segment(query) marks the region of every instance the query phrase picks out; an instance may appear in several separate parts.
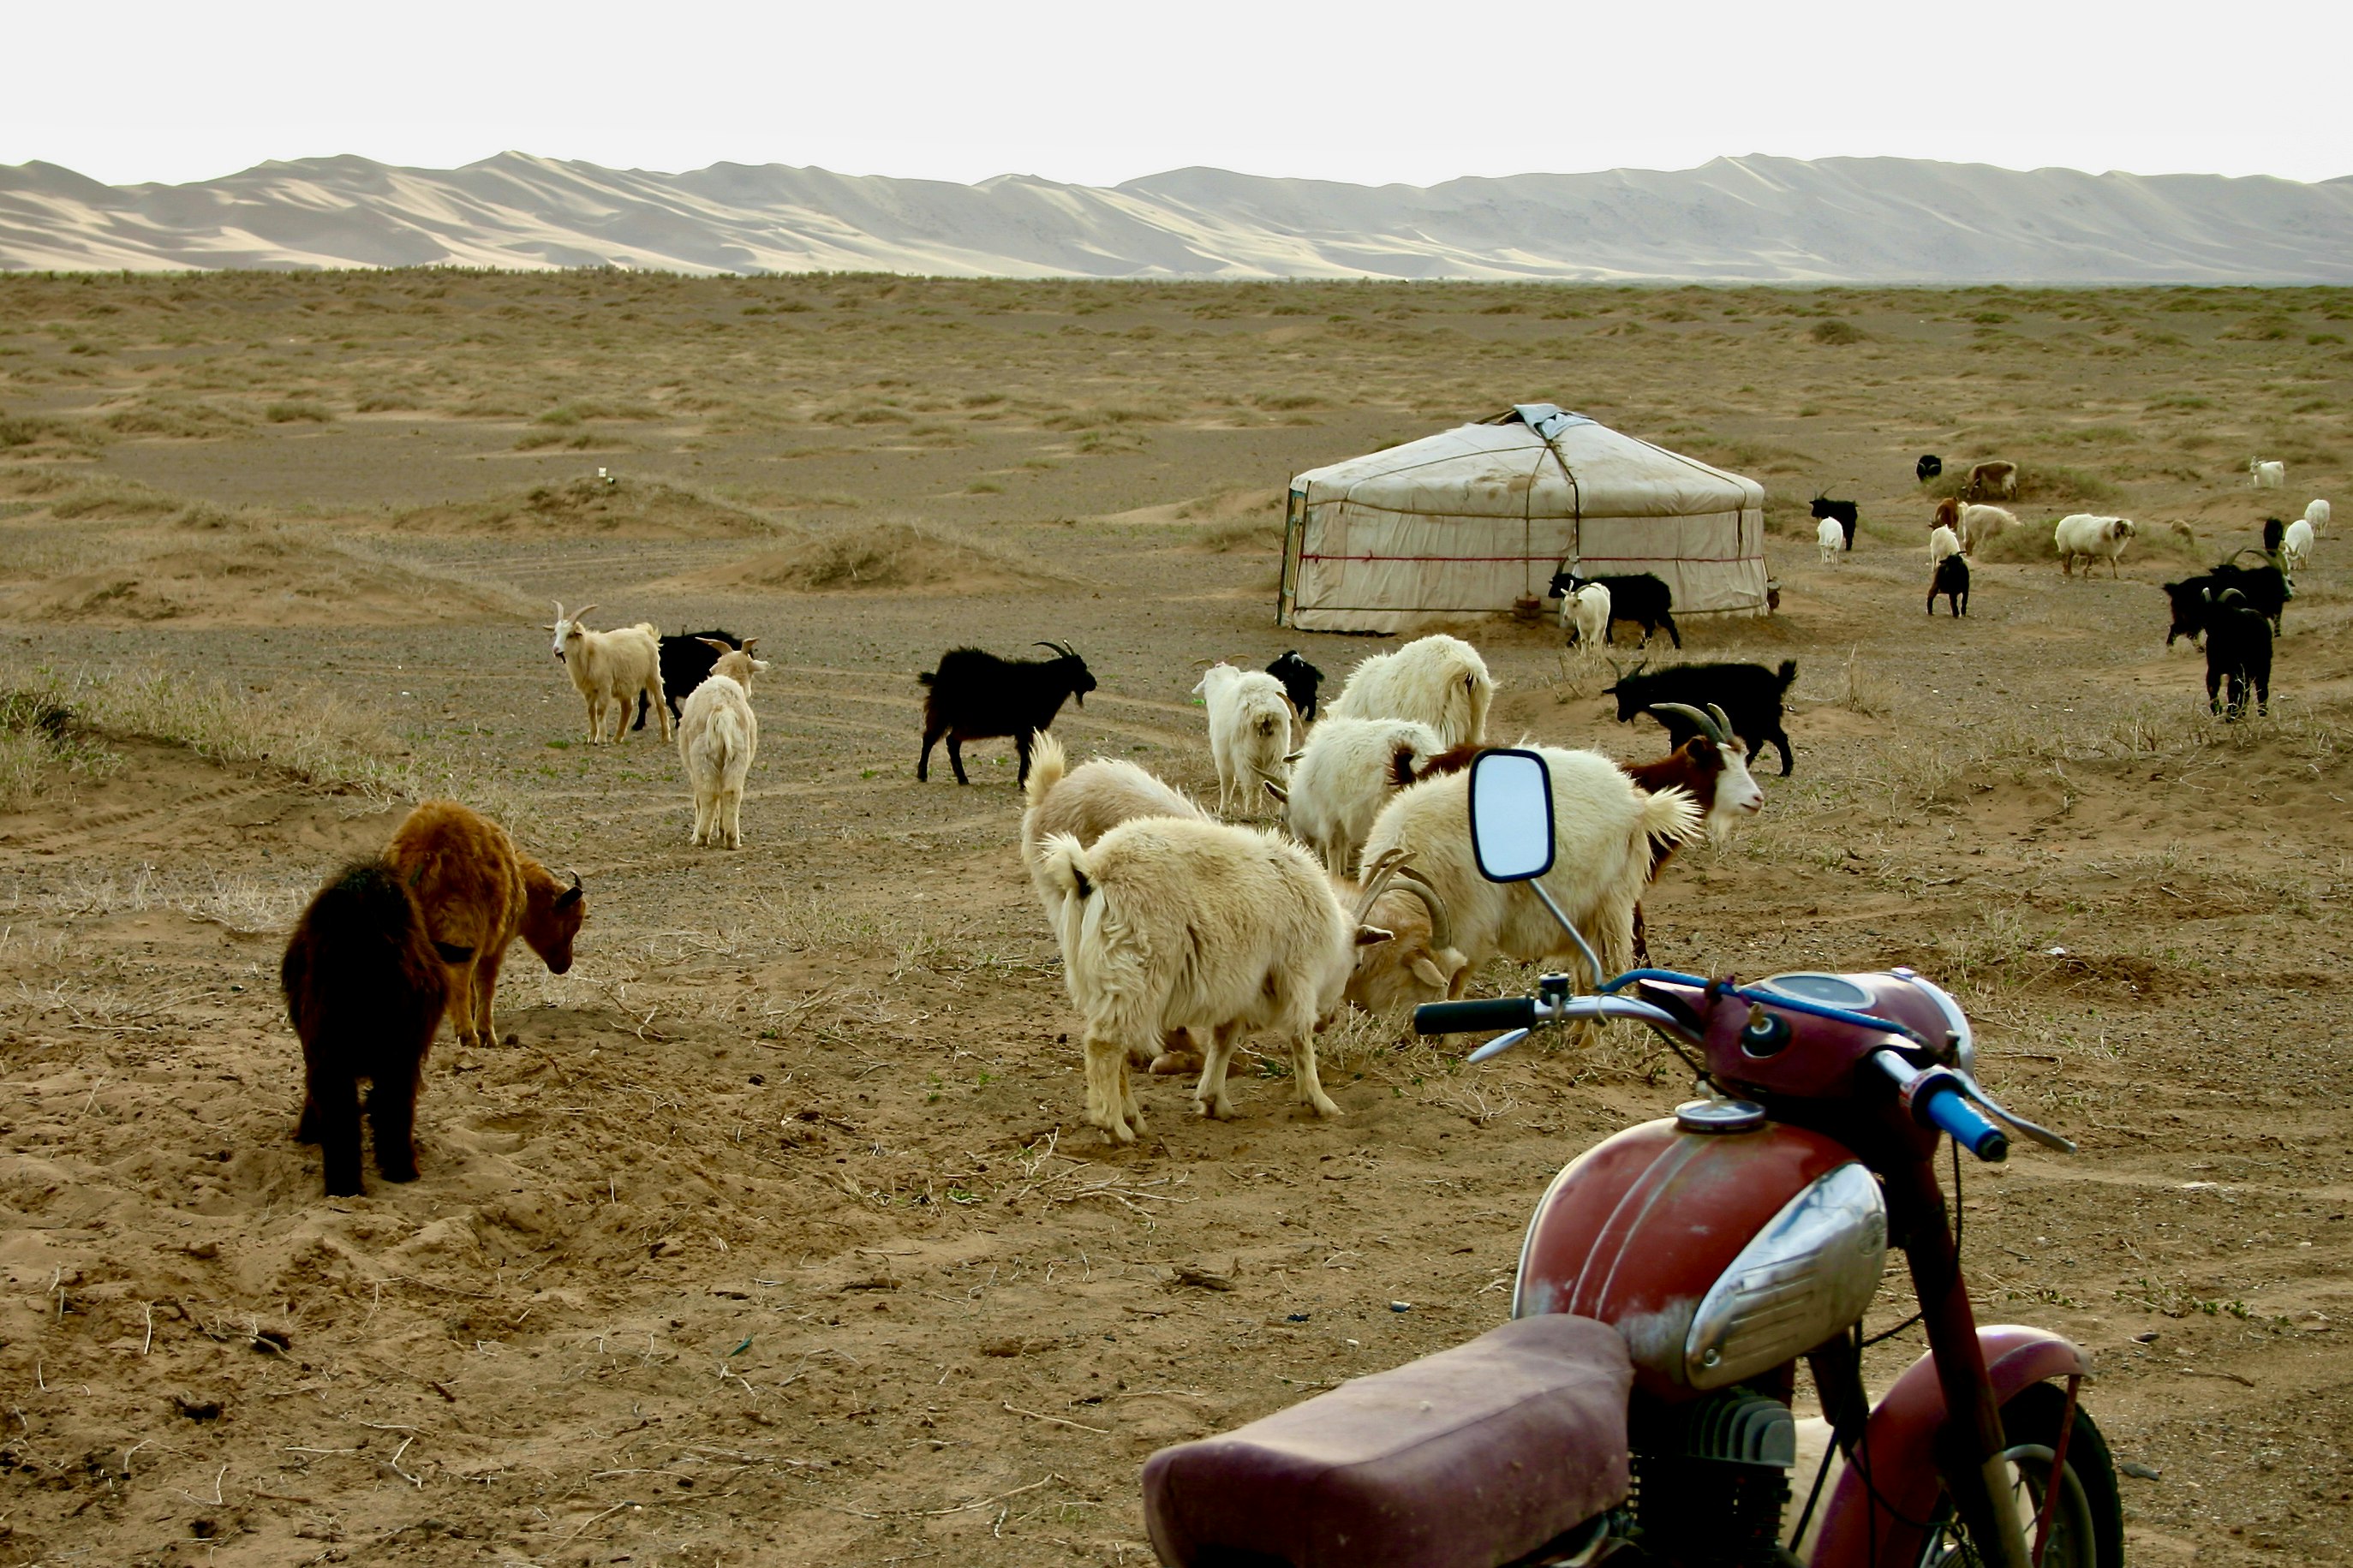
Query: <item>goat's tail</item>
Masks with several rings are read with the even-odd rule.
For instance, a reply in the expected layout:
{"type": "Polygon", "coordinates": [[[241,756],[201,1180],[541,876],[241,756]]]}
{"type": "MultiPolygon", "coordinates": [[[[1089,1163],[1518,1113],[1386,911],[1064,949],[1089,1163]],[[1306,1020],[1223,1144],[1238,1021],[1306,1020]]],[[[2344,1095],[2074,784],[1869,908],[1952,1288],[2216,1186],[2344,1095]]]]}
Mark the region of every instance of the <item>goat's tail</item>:
{"type": "Polygon", "coordinates": [[[1389,760],[1389,784],[1392,788],[1402,790],[1417,782],[1416,768],[1419,753],[1415,746],[1409,742],[1400,742],[1394,748],[1389,760]]]}
{"type": "Polygon", "coordinates": [[[1029,771],[1025,788],[1025,797],[1028,807],[1034,810],[1039,807],[1050,792],[1066,774],[1068,768],[1066,751],[1049,731],[1033,731],[1030,747],[1029,771]]]}
{"type": "Polygon", "coordinates": [[[1086,849],[1071,834],[1048,835],[1039,851],[1036,878],[1044,895],[1048,912],[1064,957],[1067,980],[1082,949],[1087,915],[1099,890],[1086,849]]]}
{"type": "Polygon", "coordinates": [[[1648,842],[1659,845],[1676,845],[1696,837],[1702,826],[1702,810],[1693,795],[1685,789],[1674,786],[1646,796],[1641,809],[1641,828],[1648,842]]]}
{"type": "Polygon", "coordinates": [[[1785,693],[1794,682],[1797,673],[1797,665],[1795,659],[1785,659],[1780,664],[1778,673],[1778,685],[1781,691],[1785,693]]]}

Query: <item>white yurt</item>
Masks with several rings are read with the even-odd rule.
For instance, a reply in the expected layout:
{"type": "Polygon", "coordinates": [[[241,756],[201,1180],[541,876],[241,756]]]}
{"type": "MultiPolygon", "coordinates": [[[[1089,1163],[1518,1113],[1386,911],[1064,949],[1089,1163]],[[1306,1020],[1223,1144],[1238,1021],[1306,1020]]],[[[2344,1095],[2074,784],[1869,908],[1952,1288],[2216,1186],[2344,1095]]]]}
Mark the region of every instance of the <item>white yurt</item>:
{"type": "Polygon", "coordinates": [[[1516,601],[1545,595],[1553,574],[1564,565],[1587,576],[1651,572],[1669,584],[1674,613],[1763,613],[1767,607],[1762,485],[1546,404],[1528,404],[1491,419],[1302,473],[1290,484],[1279,624],[1313,631],[1394,633],[1430,616],[1513,611],[1516,601]]]}

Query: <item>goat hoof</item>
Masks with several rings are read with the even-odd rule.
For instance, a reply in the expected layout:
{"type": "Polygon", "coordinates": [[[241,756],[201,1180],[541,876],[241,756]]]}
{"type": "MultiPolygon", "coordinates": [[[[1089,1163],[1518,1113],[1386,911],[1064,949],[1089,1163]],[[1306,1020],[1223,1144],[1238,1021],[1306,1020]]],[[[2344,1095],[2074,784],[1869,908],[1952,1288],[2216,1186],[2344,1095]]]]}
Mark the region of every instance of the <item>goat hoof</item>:
{"type": "Polygon", "coordinates": [[[1327,1097],[1322,1097],[1312,1102],[1312,1107],[1317,1116],[1323,1119],[1339,1119],[1345,1117],[1345,1111],[1327,1097]]]}

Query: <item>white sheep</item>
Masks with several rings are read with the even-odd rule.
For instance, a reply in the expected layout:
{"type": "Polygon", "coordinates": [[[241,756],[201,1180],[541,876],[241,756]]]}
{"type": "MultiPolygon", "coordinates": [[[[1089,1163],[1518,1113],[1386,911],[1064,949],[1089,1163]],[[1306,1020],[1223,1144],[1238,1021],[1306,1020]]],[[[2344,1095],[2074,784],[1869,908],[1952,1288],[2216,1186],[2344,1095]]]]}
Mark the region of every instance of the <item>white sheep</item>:
{"type": "Polygon", "coordinates": [[[567,616],[559,600],[555,602],[555,621],[547,628],[554,633],[553,653],[565,663],[574,683],[586,703],[590,744],[603,743],[607,738],[603,719],[609,704],[615,716],[610,739],[619,741],[633,700],[642,692],[659,714],[661,740],[670,741],[673,731],[661,682],[658,629],[649,622],[606,632],[589,631],[581,621],[597,606],[589,605],[567,616]]]}
{"type": "Polygon", "coordinates": [[[2284,569],[2291,574],[2302,569],[2308,560],[2314,542],[2315,531],[2310,522],[2302,518],[2288,524],[2284,532],[2281,553],[2284,569]]]}
{"type": "Polygon", "coordinates": [[[1475,647],[1451,636],[1433,635],[1418,639],[1393,652],[1371,656],[1356,664],[1339,697],[1324,710],[1331,717],[1410,719],[1430,726],[1447,747],[1480,743],[1495,684],[1475,647]]]}
{"type": "MultiPolygon", "coordinates": [[[[1681,844],[1701,832],[1702,810],[1687,791],[1677,787],[1647,794],[1612,760],[1595,752],[1540,747],[1551,776],[1556,851],[1554,866],[1541,884],[1591,943],[1608,973],[1622,972],[1632,963],[1635,911],[1652,872],[1654,845],[1681,844]]],[[[1363,851],[1371,864],[1393,851],[1406,852],[1451,912],[1453,942],[1472,968],[1496,955],[1531,962],[1569,958],[1576,952],[1570,940],[1526,884],[1492,884],[1479,873],[1469,836],[1468,771],[1426,780],[1398,795],[1376,821],[1363,851]]]]}
{"type": "Polygon", "coordinates": [[[1842,526],[1835,518],[1825,518],[1819,524],[1817,530],[1818,549],[1821,564],[1832,564],[1844,549],[1844,537],[1842,526]]]}
{"type": "Polygon", "coordinates": [[[1297,1099],[1322,1118],[1342,1114],[1318,1081],[1314,1029],[1340,1005],[1358,944],[1386,942],[1389,932],[1355,925],[1325,874],[1303,849],[1267,832],[1200,820],[1152,816],[1122,824],[1089,847],[1060,833],[1044,840],[1042,866],[1070,996],[1085,1020],[1086,1120],[1114,1143],[1130,1143],[1145,1124],[1127,1077],[1130,1052],[1149,1056],[1167,1032],[1180,1028],[1204,1046],[1204,1064],[1194,1099],[1200,1115],[1222,1118],[1233,1113],[1224,1080],[1240,1034],[1267,1028],[1286,1041],[1297,1099]]]}
{"type": "Polygon", "coordinates": [[[1242,810],[1254,814],[1261,808],[1260,782],[1282,783],[1286,775],[1285,757],[1291,748],[1293,710],[1282,683],[1273,676],[1219,662],[1208,669],[1193,691],[1205,699],[1211,753],[1219,780],[1220,814],[1232,810],[1237,795],[1242,810]]]}
{"type": "Polygon", "coordinates": [[[740,815],[745,779],[758,748],[758,723],[748,697],[753,677],[768,669],[768,662],[752,656],[758,637],[748,637],[738,650],[719,639],[702,639],[721,653],[711,672],[686,699],[676,730],[681,760],[695,801],[691,844],[742,847],[740,815]]]}
{"type": "Polygon", "coordinates": [[[1288,789],[1270,788],[1284,803],[1291,833],[1321,856],[1328,870],[1345,876],[1353,871],[1358,848],[1381,808],[1428,761],[1444,750],[1435,731],[1418,721],[1393,719],[1345,719],[1328,716],[1312,729],[1293,766],[1288,789]]]}
{"type": "Polygon", "coordinates": [[[2251,476],[2251,489],[2280,489],[2284,487],[2285,470],[2284,462],[2251,458],[2249,468],[2251,476]]]}
{"type": "Polygon", "coordinates": [[[2060,520],[2054,527],[2053,543],[2063,564],[2063,574],[2072,575],[2073,566],[2080,558],[2089,577],[2098,558],[2110,560],[2113,576],[2118,575],[2118,560],[2137,531],[2134,523],[2122,518],[2093,514],[2071,514],[2060,520]]]}
{"type": "Polygon", "coordinates": [[[1958,537],[1962,554],[1975,555],[1978,549],[2006,530],[2018,524],[2016,516],[2006,509],[1988,504],[1968,504],[1962,509],[1958,537]]]}
{"type": "Polygon", "coordinates": [[[2304,520],[2311,525],[2316,535],[2328,525],[2332,518],[2332,509],[2329,501],[2322,499],[2315,499],[2309,502],[2304,515],[2304,520]]]}
{"type": "Polygon", "coordinates": [[[1567,641],[1585,653],[1598,658],[1608,642],[1612,608],[1611,591],[1604,584],[1590,582],[1574,593],[1562,595],[1560,616],[1567,641]]]}

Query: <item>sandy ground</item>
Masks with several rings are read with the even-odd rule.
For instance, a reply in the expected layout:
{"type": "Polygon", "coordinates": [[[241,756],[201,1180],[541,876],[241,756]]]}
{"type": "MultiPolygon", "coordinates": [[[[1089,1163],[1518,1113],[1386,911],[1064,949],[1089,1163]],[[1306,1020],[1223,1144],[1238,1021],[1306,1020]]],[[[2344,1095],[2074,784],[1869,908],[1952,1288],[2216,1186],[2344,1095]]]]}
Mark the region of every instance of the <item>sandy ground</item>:
{"type": "MultiPolygon", "coordinates": [[[[1074,640],[1103,686],[1057,732],[1203,791],[1213,784],[1191,687],[1197,660],[1303,649],[1335,675],[1377,644],[1275,629],[1272,496],[1293,469],[1541,395],[1756,473],[1774,488],[1779,616],[1689,626],[1688,656],[1798,659],[1795,771],[1738,840],[1680,858],[1649,904],[1656,955],[1709,972],[1915,964],[1964,997],[1997,1091],[2084,1145],[1967,1173],[1967,1263],[1982,1317],[2050,1324],[2096,1351],[2091,1404],[2122,1458],[2133,1560],[2226,1563],[2353,1559],[2353,1381],[2345,1371],[2353,1196],[2332,993],[2349,942],[2353,574],[2333,532],[2298,581],[2267,721],[2210,722],[2196,653],[2163,649],[2162,578],[2246,543],[2272,498],[2245,489],[2248,450],[2289,460],[2292,508],[2345,481],[2342,294],[1835,295],[1340,287],[1295,289],[431,277],[0,283],[0,613],[16,687],[58,686],[98,727],[0,817],[0,1563],[1145,1563],[1136,1474],[1145,1454],[1475,1334],[1504,1316],[1524,1219],[1552,1171],[1602,1134],[1671,1108],[1689,1084],[1645,1036],[1471,1068],[1376,1019],[1326,1036],[1324,1078],[1346,1118],[1303,1121],[1270,1070],[1248,1075],[1231,1123],[1193,1121],[1176,1079],[1144,1087],[1152,1136],[1111,1153],[1088,1131],[1054,942],[1018,873],[1010,755],[979,747],[973,787],[913,782],[919,670],[949,644],[1074,640]],[[315,1152],[292,1142],[300,1066],[274,981],[286,924],[332,864],[382,845],[410,795],[445,787],[486,805],[589,889],[591,916],[568,977],[512,964],[495,1049],[438,1049],[420,1109],[421,1181],[324,1202],[315,1152]],[[624,619],[756,633],[773,659],[741,854],[693,851],[676,758],[647,732],[596,751],[538,623],[555,595],[624,619]],[[2025,461],[2031,521],[2088,504],[2197,531],[2084,583],[2023,551],[1979,563],[1970,617],[1923,616],[1918,449],[2025,461]],[[1854,555],[1817,565],[1802,502],[1817,485],[1864,501],[1854,555]]],[[[1502,687],[1495,731],[1653,755],[1542,627],[1475,628],[1502,687]]],[[[1874,1352],[1882,1381],[1920,1350],[1909,1333],[1874,1352]]],[[[1872,1321],[1909,1310],[1894,1277],[1872,1321]]]]}

